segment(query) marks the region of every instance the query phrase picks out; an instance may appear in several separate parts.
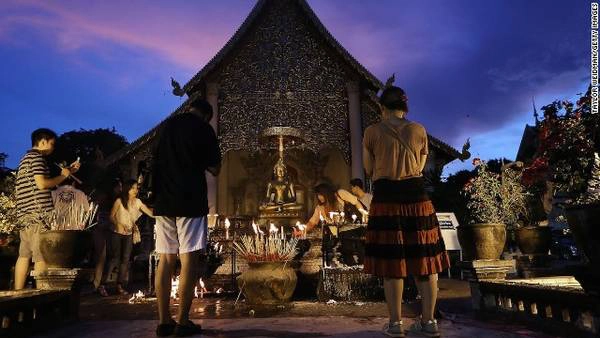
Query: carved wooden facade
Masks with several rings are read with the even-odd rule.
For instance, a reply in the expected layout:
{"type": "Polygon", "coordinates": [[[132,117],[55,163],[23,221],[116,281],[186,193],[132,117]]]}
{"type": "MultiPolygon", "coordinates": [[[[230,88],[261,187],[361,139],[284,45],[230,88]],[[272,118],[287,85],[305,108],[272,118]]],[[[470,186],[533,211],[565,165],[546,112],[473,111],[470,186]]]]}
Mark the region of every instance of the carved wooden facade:
{"type": "MultiPolygon", "coordinates": [[[[190,97],[203,96],[212,104],[216,112],[213,124],[217,131],[222,151],[229,166],[245,166],[244,171],[225,171],[218,181],[208,181],[213,187],[213,204],[219,204],[219,213],[232,211],[232,198],[223,195],[248,193],[240,190],[240,186],[254,180],[265,181],[265,170],[274,163],[267,163],[270,156],[261,156],[265,163],[255,164],[259,148],[259,134],[264,128],[276,126],[294,127],[302,131],[306,142],[303,148],[290,153],[291,161],[309,195],[311,186],[326,174],[328,167],[346,171],[338,177],[348,178],[362,172],[360,161],[362,150],[360,143],[364,129],[379,119],[379,108],[374,101],[375,95],[384,85],[351,56],[329,33],[304,0],[260,0],[240,28],[217,55],[183,87],[190,97]],[[342,163],[332,164],[335,152],[341,153],[342,163]],[[237,154],[232,159],[226,155],[232,152],[237,154]],[[245,177],[237,177],[245,172],[245,177]]],[[[110,158],[109,162],[116,161],[130,165],[148,157],[150,148],[159,129],[160,124],[126,148],[110,158]]],[[[460,156],[457,151],[430,136],[431,166],[440,167],[460,156]]],[[[185,103],[173,113],[174,115],[185,111],[185,103]]],[[[348,182],[337,182],[334,177],[333,182],[344,185],[348,182]]]]}

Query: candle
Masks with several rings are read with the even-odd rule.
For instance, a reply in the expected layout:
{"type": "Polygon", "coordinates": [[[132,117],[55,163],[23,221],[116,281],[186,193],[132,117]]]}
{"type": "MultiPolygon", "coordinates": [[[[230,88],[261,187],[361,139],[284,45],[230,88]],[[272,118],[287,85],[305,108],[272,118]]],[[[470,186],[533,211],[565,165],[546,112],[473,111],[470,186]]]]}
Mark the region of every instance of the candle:
{"type": "Polygon", "coordinates": [[[226,218],[224,223],[226,231],[226,240],[230,239],[229,238],[229,233],[230,221],[226,218]]]}
{"type": "Polygon", "coordinates": [[[352,217],[351,215],[353,222],[354,223],[355,223],[357,219],[357,215],[356,214],[352,214],[352,217]]]}
{"type": "Polygon", "coordinates": [[[306,238],[306,225],[302,224],[299,222],[297,222],[297,226],[299,230],[300,232],[301,230],[301,238],[304,239],[306,238]]]}
{"type": "Polygon", "coordinates": [[[284,240],[285,240],[285,235],[284,228],[285,227],[281,226],[281,230],[280,235],[281,233],[281,239],[284,240]]]}
{"type": "Polygon", "coordinates": [[[279,230],[275,225],[274,223],[270,223],[269,233],[273,235],[277,233],[279,230]]]}
{"type": "Polygon", "coordinates": [[[257,236],[258,239],[259,237],[262,242],[264,238],[264,232],[259,228],[261,227],[257,225],[257,228],[259,236],[257,236]]]}
{"type": "Polygon", "coordinates": [[[205,285],[201,277],[199,281],[200,285],[200,298],[203,298],[204,291],[206,290],[205,285]]]}
{"type": "Polygon", "coordinates": [[[342,211],[340,214],[341,221],[344,222],[345,218],[345,213],[342,211]]]}

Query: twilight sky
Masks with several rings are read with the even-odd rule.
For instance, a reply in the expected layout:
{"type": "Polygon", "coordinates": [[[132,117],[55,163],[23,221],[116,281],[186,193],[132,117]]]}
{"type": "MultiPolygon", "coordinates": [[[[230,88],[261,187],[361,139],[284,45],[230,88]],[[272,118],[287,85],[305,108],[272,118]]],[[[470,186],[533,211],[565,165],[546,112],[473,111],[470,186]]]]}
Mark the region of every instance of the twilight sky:
{"type": "MultiPolygon", "coordinates": [[[[353,56],[382,81],[396,72],[396,84],[407,91],[411,110],[409,118],[423,123],[431,134],[460,149],[466,138],[471,137],[473,155],[486,159],[500,157],[514,158],[525,123],[532,123],[532,96],[539,107],[555,99],[573,98],[586,89],[589,81],[590,46],[590,1],[508,0],[439,0],[415,1],[311,0],[310,5],[327,28],[353,56]]],[[[212,58],[241,24],[256,2],[247,0],[194,1],[85,1],[1,0],[0,8],[0,151],[9,154],[8,167],[16,167],[18,160],[30,145],[29,133],[37,127],[50,127],[59,133],[80,128],[90,129],[113,126],[131,142],[160,121],[181,104],[181,99],[171,94],[169,76],[173,76],[183,85],[212,58]]],[[[447,172],[470,167],[470,163],[455,162],[447,167],[447,172]]]]}

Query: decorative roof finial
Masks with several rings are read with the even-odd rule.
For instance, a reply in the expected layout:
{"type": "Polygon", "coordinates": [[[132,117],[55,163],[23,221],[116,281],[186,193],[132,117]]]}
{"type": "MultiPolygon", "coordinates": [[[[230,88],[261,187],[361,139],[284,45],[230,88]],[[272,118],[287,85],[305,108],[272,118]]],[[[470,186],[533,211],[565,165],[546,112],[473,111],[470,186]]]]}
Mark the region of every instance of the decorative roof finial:
{"type": "Polygon", "coordinates": [[[534,119],[535,117],[535,121],[536,127],[539,123],[539,115],[536,108],[534,97],[532,96],[533,111],[534,119]]]}
{"type": "Polygon", "coordinates": [[[395,81],[395,73],[393,73],[392,76],[387,79],[385,85],[384,84],[384,89],[387,88],[391,87],[395,81]]]}
{"type": "Polygon", "coordinates": [[[470,138],[467,138],[466,142],[465,143],[462,148],[461,155],[460,153],[459,159],[463,162],[471,157],[471,153],[469,151],[471,146],[470,142],[470,138]]]}
{"type": "Polygon", "coordinates": [[[181,88],[180,84],[171,77],[171,85],[173,88],[172,93],[176,96],[182,97],[185,95],[185,91],[181,88]]]}

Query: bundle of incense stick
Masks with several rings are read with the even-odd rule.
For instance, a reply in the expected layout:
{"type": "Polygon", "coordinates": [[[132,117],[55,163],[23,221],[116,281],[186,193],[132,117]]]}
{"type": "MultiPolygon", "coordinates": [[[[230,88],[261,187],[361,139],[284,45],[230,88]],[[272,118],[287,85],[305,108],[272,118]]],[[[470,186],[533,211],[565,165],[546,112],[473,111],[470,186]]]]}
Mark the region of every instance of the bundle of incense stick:
{"type": "Polygon", "coordinates": [[[88,209],[80,205],[76,207],[73,201],[72,201],[70,206],[58,216],[56,212],[53,213],[53,218],[51,221],[51,228],[55,230],[84,230],[92,227],[96,224],[94,221],[98,209],[98,205],[92,202],[90,204],[88,209]]]}
{"type": "Polygon", "coordinates": [[[242,235],[239,242],[234,242],[234,248],[236,252],[250,262],[271,261],[288,261],[294,258],[297,252],[296,247],[298,240],[297,238],[292,238],[289,240],[284,240],[274,237],[261,238],[257,236],[252,236],[242,235]]]}

